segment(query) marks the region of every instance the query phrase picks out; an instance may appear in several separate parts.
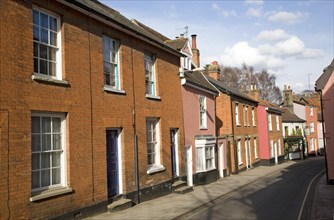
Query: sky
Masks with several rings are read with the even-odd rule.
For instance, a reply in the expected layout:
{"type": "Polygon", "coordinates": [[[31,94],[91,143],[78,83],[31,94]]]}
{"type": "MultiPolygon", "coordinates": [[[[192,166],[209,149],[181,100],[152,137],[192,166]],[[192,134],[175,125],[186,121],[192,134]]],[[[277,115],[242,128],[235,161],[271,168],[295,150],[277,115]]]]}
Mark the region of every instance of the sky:
{"type": "Polygon", "coordinates": [[[244,63],[253,67],[259,71],[264,69],[276,76],[276,83],[282,91],[285,84],[291,86],[294,92],[299,93],[307,89],[313,90],[315,82],[323,72],[323,69],[331,63],[334,57],[334,0],[250,0],[225,0],[215,1],[193,0],[180,1],[128,0],[99,0],[103,3],[116,10],[129,19],[134,18],[169,38],[173,39],[181,34],[186,34],[190,39],[192,34],[197,34],[197,48],[199,48],[201,67],[214,61],[218,61],[220,65],[227,66],[240,67],[244,63]]]}

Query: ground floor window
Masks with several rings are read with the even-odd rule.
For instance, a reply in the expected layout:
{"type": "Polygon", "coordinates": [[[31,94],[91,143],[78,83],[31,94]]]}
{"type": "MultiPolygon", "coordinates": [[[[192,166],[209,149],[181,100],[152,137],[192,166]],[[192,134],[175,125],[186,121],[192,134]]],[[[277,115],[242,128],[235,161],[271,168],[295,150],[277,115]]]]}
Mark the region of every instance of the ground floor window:
{"type": "Polygon", "coordinates": [[[211,170],[215,168],[215,145],[214,141],[208,140],[197,140],[196,143],[196,171],[199,172],[211,170]]]}
{"type": "Polygon", "coordinates": [[[31,164],[32,168],[31,185],[32,191],[38,191],[58,186],[65,186],[65,114],[33,113],[31,119],[31,164]]]}

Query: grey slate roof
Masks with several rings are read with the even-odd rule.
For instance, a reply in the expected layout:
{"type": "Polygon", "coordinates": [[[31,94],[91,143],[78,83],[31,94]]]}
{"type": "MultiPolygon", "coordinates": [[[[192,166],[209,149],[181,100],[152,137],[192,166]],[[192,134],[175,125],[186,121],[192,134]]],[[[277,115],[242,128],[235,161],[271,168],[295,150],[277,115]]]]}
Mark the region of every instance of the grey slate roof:
{"type": "Polygon", "coordinates": [[[257,103],[259,102],[255,100],[250,97],[237,89],[231,87],[224,84],[223,82],[219,81],[216,80],[208,76],[205,76],[218,90],[229,95],[238,97],[255,103],[257,103]]]}
{"type": "Polygon", "coordinates": [[[205,77],[202,72],[198,71],[191,71],[193,72],[188,71],[190,72],[185,72],[185,78],[187,82],[188,83],[197,86],[206,90],[208,90],[218,95],[219,94],[216,88],[209,83],[205,77]]]}
{"type": "Polygon", "coordinates": [[[306,122],[306,121],[300,118],[292,112],[287,108],[282,108],[283,112],[282,117],[282,122],[300,123],[302,123],[306,122]]]}
{"type": "Polygon", "coordinates": [[[141,27],[137,25],[128,19],[117,11],[107,6],[96,0],[64,0],[63,2],[64,4],[76,6],[87,11],[88,12],[98,16],[103,19],[110,22],[115,24],[135,34],[135,36],[142,37],[158,45],[162,48],[164,48],[171,52],[180,56],[183,55],[178,51],[172,47],[164,43],[164,41],[152,33],[141,27]]]}
{"type": "Polygon", "coordinates": [[[314,88],[318,91],[321,90],[323,90],[327,83],[330,77],[334,72],[334,59],[333,59],[331,64],[328,66],[323,70],[323,74],[320,76],[316,82],[316,87],[314,88]]]}

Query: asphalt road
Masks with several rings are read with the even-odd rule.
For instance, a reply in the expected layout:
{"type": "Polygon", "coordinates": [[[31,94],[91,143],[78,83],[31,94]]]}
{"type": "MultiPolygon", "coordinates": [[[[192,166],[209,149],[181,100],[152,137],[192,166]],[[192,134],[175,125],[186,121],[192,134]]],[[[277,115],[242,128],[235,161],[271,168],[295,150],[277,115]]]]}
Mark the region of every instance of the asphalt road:
{"type": "MultiPolygon", "coordinates": [[[[292,219],[297,220],[300,215],[301,208],[306,196],[310,183],[319,173],[325,169],[323,157],[311,158],[300,162],[293,166],[289,167],[281,172],[277,172],[249,185],[241,190],[227,195],[216,201],[214,205],[196,210],[184,218],[186,219],[262,219],[266,220],[273,219],[277,219],[281,220],[292,219]]],[[[308,208],[306,205],[304,208],[308,208]]]]}

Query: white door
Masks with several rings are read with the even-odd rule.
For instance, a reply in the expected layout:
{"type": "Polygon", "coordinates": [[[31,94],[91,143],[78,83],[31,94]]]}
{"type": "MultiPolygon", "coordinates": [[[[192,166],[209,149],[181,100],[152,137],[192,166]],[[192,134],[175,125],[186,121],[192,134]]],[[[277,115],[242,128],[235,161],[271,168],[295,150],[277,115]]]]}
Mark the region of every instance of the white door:
{"type": "Polygon", "coordinates": [[[277,165],[278,161],[278,154],[277,143],[275,143],[274,146],[274,152],[275,156],[274,154],[275,158],[275,162],[277,165]]]}
{"type": "Polygon", "coordinates": [[[192,162],[193,164],[192,159],[192,146],[186,146],[186,167],[187,181],[187,185],[189,186],[193,186],[193,177],[192,162]]]}
{"type": "Polygon", "coordinates": [[[219,145],[219,173],[221,178],[225,177],[224,176],[224,171],[223,173],[224,167],[224,165],[226,161],[225,162],[224,148],[223,150],[224,146],[223,143],[219,145]]]}
{"type": "Polygon", "coordinates": [[[247,143],[249,142],[245,141],[245,151],[246,163],[246,167],[248,170],[249,166],[249,162],[248,149],[248,145],[247,147],[248,144],[247,143]]]}

